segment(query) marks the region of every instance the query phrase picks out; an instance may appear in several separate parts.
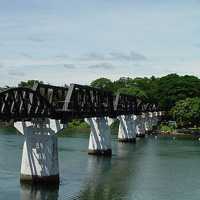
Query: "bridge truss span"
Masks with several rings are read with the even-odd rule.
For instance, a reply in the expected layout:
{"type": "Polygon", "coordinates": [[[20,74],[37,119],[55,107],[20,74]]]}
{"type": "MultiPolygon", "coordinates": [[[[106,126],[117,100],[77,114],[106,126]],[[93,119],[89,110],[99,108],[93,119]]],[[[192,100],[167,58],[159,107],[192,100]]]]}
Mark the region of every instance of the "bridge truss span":
{"type": "Polygon", "coordinates": [[[80,118],[97,117],[106,116],[113,117],[114,113],[113,102],[113,97],[111,92],[102,90],[101,89],[93,88],[88,86],[84,86],[76,84],[70,84],[67,96],[66,97],[65,101],[59,103],[61,104],[60,109],[56,109],[56,111],[61,113],[63,112],[67,112],[69,118],[80,118]]]}
{"type": "Polygon", "coordinates": [[[30,120],[33,118],[41,118],[48,117],[52,116],[55,112],[55,110],[53,106],[39,93],[35,91],[28,88],[11,88],[0,92],[0,119],[3,121],[11,121],[9,120],[17,121],[21,121],[22,119],[26,120],[30,120]]]}

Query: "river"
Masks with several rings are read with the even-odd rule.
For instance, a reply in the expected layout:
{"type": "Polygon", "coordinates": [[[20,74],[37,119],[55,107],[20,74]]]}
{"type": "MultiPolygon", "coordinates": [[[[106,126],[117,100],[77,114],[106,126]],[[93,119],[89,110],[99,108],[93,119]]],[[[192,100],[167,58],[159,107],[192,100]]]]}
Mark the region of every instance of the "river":
{"type": "Polygon", "coordinates": [[[137,138],[137,143],[117,143],[117,133],[111,133],[112,147],[112,156],[108,157],[89,155],[87,154],[89,133],[88,131],[75,131],[65,130],[61,132],[58,138],[60,175],[61,183],[58,188],[53,188],[20,184],[19,178],[23,143],[23,136],[12,127],[0,127],[0,200],[68,200],[165,200],[194,200],[200,198],[200,142],[198,137],[190,136],[177,136],[173,139],[174,136],[167,135],[149,136],[146,138],[137,138]]]}

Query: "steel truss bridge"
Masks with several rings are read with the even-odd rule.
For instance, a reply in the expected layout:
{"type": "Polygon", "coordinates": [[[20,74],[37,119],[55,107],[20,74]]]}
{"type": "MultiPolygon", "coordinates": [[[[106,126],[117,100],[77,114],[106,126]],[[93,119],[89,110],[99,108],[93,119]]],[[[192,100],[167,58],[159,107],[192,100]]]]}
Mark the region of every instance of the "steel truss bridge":
{"type": "Polygon", "coordinates": [[[34,118],[43,118],[60,119],[62,123],[66,123],[69,119],[82,118],[103,117],[107,116],[111,118],[115,118],[120,115],[124,115],[133,114],[138,115],[143,112],[151,112],[158,111],[158,107],[154,104],[138,102],[135,96],[124,94],[119,93],[114,97],[110,91],[104,90],[76,84],[70,84],[69,88],[42,84],[36,84],[33,85],[32,89],[19,87],[17,88],[11,88],[4,90],[0,92],[0,120],[10,122],[21,121],[23,120],[30,121],[34,118]]]}

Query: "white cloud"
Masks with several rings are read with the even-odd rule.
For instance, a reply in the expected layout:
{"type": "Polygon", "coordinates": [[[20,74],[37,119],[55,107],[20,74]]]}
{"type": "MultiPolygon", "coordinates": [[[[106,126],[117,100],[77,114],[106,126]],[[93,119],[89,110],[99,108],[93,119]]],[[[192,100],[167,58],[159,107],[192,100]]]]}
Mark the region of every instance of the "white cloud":
{"type": "Polygon", "coordinates": [[[134,63],[133,66],[135,67],[139,67],[141,65],[138,63],[134,63]]]}
{"type": "Polygon", "coordinates": [[[113,69],[114,69],[114,66],[110,63],[101,63],[103,64],[98,64],[90,66],[88,67],[92,69],[98,68],[102,68],[106,70],[113,69]]]}
{"type": "Polygon", "coordinates": [[[194,46],[200,48],[200,44],[199,43],[194,46]]]}
{"type": "Polygon", "coordinates": [[[98,52],[91,52],[93,53],[86,54],[88,58],[89,59],[91,59],[104,60],[105,58],[106,57],[102,54],[98,52]]]}
{"type": "Polygon", "coordinates": [[[144,56],[136,52],[132,51],[131,50],[130,55],[127,55],[123,53],[110,53],[111,56],[115,59],[131,60],[144,60],[148,59],[144,56]]]}
{"type": "Polygon", "coordinates": [[[9,72],[10,75],[19,76],[25,76],[25,73],[17,71],[11,70],[9,72]]]}
{"type": "Polygon", "coordinates": [[[38,43],[43,42],[43,40],[39,38],[33,37],[27,37],[26,39],[36,42],[40,42],[38,43]]]}
{"type": "Polygon", "coordinates": [[[73,64],[66,64],[62,63],[63,66],[68,69],[76,69],[76,66],[73,64]]]}
{"type": "Polygon", "coordinates": [[[62,53],[55,56],[56,57],[60,59],[67,58],[68,58],[68,55],[66,54],[62,53]]]}
{"type": "Polygon", "coordinates": [[[32,58],[34,57],[30,55],[25,53],[22,53],[21,55],[28,58],[32,58]]]}

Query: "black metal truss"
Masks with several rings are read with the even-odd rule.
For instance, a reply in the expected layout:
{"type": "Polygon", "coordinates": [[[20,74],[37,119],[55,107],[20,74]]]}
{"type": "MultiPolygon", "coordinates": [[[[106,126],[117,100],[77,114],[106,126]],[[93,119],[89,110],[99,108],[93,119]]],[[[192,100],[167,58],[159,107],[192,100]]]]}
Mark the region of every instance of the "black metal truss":
{"type": "Polygon", "coordinates": [[[114,118],[119,115],[123,115],[132,114],[138,115],[142,112],[152,112],[158,110],[158,106],[147,103],[148,104],[142,103],[138,104],[135,96],[124,94],[118,93],[115,98],[110,91],[106,91],[104,90],[76,84],[71,84],[68,88],[42,84],[35,84],[32,89],[24,88],[11,88],[0,92],[0,120],[4,121],[8,121],[12,120],[17,121],[26,120],[30,120],[34,118],[45,118],[60,119],[63,123],[70,119],[78,118],[82,118],[101,117],[106,116],[114,118]]]}

